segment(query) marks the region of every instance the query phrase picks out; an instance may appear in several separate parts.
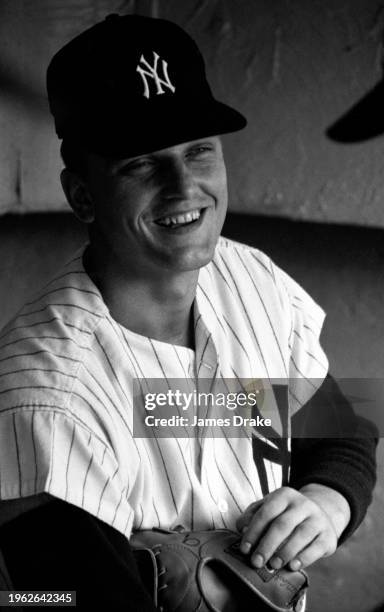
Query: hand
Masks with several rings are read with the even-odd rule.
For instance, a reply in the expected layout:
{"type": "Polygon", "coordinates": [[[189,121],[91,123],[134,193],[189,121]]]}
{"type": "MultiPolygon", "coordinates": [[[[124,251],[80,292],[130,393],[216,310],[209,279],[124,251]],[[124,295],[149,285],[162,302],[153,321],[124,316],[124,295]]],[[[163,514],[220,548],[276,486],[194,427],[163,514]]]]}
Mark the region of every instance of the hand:
{"type": "Polygon", "coordinates": [[[308,566],[320,558],[328,556],[335,552],[338,538],[348,523],[350,516],[350,507],[342,495],[326,486],[315,484],[311,484],[302,488],[300,492],[288,487],[283,487],[267,495],[264,499],[249,506],[237,522],[237,528],[242,532],[241,551],[245,554],[251,554],[251,562],[257,569],[267,564],[275,570],[287,565],[294,571],[308,566]]]}

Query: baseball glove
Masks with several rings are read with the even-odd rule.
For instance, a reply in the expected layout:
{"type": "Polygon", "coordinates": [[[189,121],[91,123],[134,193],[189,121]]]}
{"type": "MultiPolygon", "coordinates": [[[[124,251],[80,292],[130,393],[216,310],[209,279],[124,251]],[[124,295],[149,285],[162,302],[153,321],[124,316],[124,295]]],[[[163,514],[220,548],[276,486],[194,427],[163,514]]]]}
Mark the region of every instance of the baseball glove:
{"type": "Polygon", "coordinates": [[[248,564],[248,559],[239,551],[240,539],[239,534],[225,529],[206,531],[171,531],[155,529],[136,532],[130,540],[142,578],[159,610],[165,612],[243,612],[247,610],[254,612],[269,612],[273,610],[281,612],[301,612],[304,606],[305,594],[308,583],[306,574],[302,571],[293,572],[283,568],[278,571],[266,568],[256,569],[248,564]]]}

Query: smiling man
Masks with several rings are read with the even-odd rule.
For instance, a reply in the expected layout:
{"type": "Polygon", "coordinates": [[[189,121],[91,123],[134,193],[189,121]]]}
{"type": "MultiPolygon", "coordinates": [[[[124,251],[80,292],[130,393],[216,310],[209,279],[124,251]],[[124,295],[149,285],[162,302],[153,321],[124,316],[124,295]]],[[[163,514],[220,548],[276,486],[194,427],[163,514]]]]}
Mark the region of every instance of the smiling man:
{"type": "MultiPolygon", "coordinates": [[[[214,99],[206,79],[203,59],[193,40],[175,24],[145,17],[112,15],[75,38],[56,54],[48,68],[48,95],[65,166],[61,178],[66,197],[77,217],[89,226],[89,242],[1,333],[1,395],[0,434],[1,520],[0,546],[12,584],[19,589],[77,589],[79,607],[105,605],[105,609],[150,610],[154,607],[140,580],[128,541],[133,530],[157,528],[217,529],[225,527],[242,531],[241,550],[253,566],[298,569],[334,552],[338,543],[354,531],[366,512],[374,483],[374,440],[366,439],[292,441],[292,476],[287,483],[289,451],[284,442],[296,413],[318,398],[329,365],[318,341],[324,315],[307,293],[260,251],[219,237],[227,209],[226,172],[220,135],[242,129],[247,123],[240,113],[214,99]],[[265,445],[261,458],[249,437],[208,437],[201,431],[190,437],[135,437],[133,428],[136,406],[132,384],[137,379],[144,394],[153,379],[186,381],[192,394],[208,381],[211,391],[221,381],[285,379],[290,411],[281,410],[276,398],[271,418],[281,443],[265,445]]],[[[335,389],[332,396],[339,410],[345,405],[335,389]]],[[[323,414],[333,402],[318,402],[323,414]]]]}
{"type": "Polygon", "coordinates": [[[86,156],[86,170],[81,174],[65,169],[62,174],[62,183],[69,202],[79,217],[90,225],[90,245],[86,254],[87,270],[99,288],[114,318],[129,329],[145,336],[194,348],[193,328],[190,315],[200,269],[211,261],[224,221],[227,208],[226,172],[220,138],[213,137],[181,144],[142,156],[113,160],[91,153],[86,156]]]}

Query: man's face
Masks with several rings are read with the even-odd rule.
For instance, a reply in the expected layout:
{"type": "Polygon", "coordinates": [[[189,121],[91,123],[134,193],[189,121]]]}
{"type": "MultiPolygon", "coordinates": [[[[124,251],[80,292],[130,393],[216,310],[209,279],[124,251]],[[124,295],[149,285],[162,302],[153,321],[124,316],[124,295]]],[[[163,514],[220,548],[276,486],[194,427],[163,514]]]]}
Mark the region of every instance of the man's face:
{"type": "Polygon", "coordinates": [[[162,270],[177,271],[195,270],[207,264],[212,258],[217,240],[222,228],[227,208],[227,192],[226,173],[220,137],[210,137],[178,145],[140,157],[113,161],[91,154],[89,160],[86,185],[94,206],[95,215],[91,235],[97,246],[106,247],[115,260],[128,269],[132,274],[153,276],[162,270]]]}

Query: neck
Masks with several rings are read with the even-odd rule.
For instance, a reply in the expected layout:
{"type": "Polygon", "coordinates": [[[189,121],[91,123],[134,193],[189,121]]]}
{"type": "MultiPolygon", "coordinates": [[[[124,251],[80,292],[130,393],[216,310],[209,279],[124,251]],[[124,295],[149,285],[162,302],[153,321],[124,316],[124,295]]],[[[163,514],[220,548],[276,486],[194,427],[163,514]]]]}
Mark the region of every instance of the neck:
{"type": "Polygon", "coordinates": [[[155,273],[138,275],[133,269],[116,265],[108,259],[103,259],[91,245],[87,250],[84,257],[84,265],[87,272],[100,291],[107,306],[113,318],[119,323],[131,331],[160,341],[188,347],[194,349],[193,316],[193,304],[195,296],[198,277],[198,270],[179,272],[158,269],[155,273]]]}

